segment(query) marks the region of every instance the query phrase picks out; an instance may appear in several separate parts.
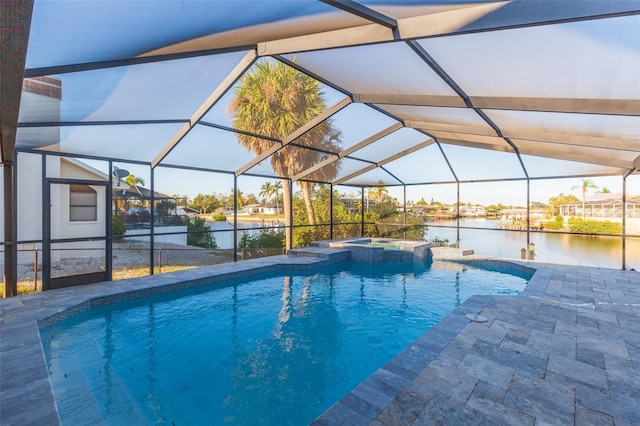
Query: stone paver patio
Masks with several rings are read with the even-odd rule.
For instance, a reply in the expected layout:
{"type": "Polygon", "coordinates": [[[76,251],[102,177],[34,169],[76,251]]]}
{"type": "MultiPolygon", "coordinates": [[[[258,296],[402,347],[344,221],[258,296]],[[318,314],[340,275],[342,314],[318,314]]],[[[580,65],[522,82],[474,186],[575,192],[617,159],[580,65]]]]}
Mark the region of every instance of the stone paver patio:
{"type": "MultiPolygon", "coordinates": [[[[521,296],[473,296],[314,421],[314,425],[347,424],[351,425],[472,424],[632,425],[640,421],[640,272],[514,262],[537,270],[521,296]],[[471,321],[466,314],[478,314],[486,318],[486,322],[471,321]]],[[[279,269],[310,268],[345,260],[349,252],[329,249],[312,249],[298,255],[279,256],[134,279],[120,282],[84,286],[0,300],[0,425],[31,424],[46,425],[59,423],[37,328],[87,308],[128,298],[150,295],[208,282],[279,269]]],[[[481,260],[476,257],[473,261],[504,264],[502,260],[481,260]]]]}
{"type": "Polygon", "coordinates": [[[475,296],[471,298],[316,420],[315,425],[351,424],[398,425],[502,425],[625,425],[640,424],[640,272],[568,266],[529,264],[538,270],[521,296],[475,296]],[[479,314],[489,321],[482,323],[469,320],[465,314],[479,314]]]}

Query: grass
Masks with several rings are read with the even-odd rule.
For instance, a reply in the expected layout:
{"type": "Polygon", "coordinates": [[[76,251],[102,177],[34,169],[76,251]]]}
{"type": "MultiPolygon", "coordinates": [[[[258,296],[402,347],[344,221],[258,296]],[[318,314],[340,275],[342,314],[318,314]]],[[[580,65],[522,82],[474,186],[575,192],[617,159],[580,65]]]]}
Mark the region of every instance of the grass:
{"type": "MultiPolygon", "coordinates": [[[[33,280],[24,280],[26,281],[21,281],[17,283],[18,295],[21,295],[33,293],[41,291],[41,281],[38,281],[37,290],[33,280]]],[[[0,298],[5,298],[5,293],[4,282],[0,287],[0,298]]]]}

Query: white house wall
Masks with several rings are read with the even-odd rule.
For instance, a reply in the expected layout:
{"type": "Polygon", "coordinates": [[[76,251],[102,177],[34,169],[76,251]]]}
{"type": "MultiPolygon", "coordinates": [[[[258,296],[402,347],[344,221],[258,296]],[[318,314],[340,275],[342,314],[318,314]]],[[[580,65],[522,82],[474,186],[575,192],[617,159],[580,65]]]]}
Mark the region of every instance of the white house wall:
{"type": "MultiPolygon", "coordinates": [[[[35,154],[19,153],[17,164],[17,203],[18,241],[42,240],[42,156],[35,154]]],[[[47,173],[51,176],[58,176],[60,172],[60,162],[59,158],[53,157],[47,157],[47,173]]],[[[60,221],[52,221],[52,229],[59,233],[60,221]]],[[[56,188],[52,188],[52,200],[58,199],[59,195],[56,188]]],[[[54,203],[52,210],[52,215],[57,215],[56,209],[59,208],[59,203],[54,203]]]]}
{"type": "MultiPolygon", "coordinates": [[[[101,237],[105,236],[106,212],[105,200],[107,187],[103,186],[89,186],[97,192],[97,221],[84,221],[72,222],[70,219],[70,185],[52,185],[52,205],[59,199],[59,208],[52,208],[52,228],[51,239],[62,238],[101,237]],[[55,187],[59,192],[58,197],[54,197],[53,190],[55,187]],[[58,226],[55,230],[53,223],[57,221],[58,226]],[[54,211],[57,216],[54,216],[54,211]]],[[[106,180],[103,174],[93,172],[66,160],[60,159],[59,177],[67,179],[98,180],[106,180]]]]}

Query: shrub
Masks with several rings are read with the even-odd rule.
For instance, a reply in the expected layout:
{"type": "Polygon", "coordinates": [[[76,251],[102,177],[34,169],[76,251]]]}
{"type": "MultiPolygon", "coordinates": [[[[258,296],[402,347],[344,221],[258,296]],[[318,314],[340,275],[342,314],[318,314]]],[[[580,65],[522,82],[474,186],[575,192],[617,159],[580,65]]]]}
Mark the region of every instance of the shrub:
{"type": "Polygon", "coordinates": [[[211,216],[211,219],[215,221],[226,221],[226,216],[223,214],[215,214],[211,216]]]}
{"type": "Polygon", "coordinates": [[[186,222],[188,234],[187,235],[187,243],[188,245],[206,248],[217,248],[217,244],[211,232],[211,228],[206,224],[205,220],[199,217],[196,217],[192,219],[187,218],[186,222]]]}
{"type": "Polygon", "coordinates": [[[441,247],[447,247],[458,248],[457,243],[449,243],[449,240],[447,239],[440,238],[440,237],[436,235],[433,239],[429,241],[429,242],[437,244],[441,247]]]}
{"type": "Polygon", "coordinates": [[[281,254],[283,249],[285,246],[285,233],[273,230],[274,229],[262,229],[257,235],[250,235],[247,231],[243,232],[242,236],[239,242],[238,246],[242,251],[245,256],[252,257],[256,257],[267,256],[271,254],[281,254]]]}
{"type": "Polygon", "coordinates": [[[112,237],[119,237],[125,234],[126,232],[126,228],[123,221],[118,217],[113,217],[112,220],[112,237]]]}
{"type": "Polygon", "coordinates": [[[568,220],[570,232],[593,234],[613,234],[618,235],[622,233],[622,228],[621,224],[609,221],[586,220],[581,218],[573,217],[568,220]]]}
{"type": "Polygon", "coordinates": [[[544,223],[544,227],[545,229],[554,230],[560,230],[564,228],[564,220],[562,216],[558,214],[553,221],[549,221],[544,223]]]}

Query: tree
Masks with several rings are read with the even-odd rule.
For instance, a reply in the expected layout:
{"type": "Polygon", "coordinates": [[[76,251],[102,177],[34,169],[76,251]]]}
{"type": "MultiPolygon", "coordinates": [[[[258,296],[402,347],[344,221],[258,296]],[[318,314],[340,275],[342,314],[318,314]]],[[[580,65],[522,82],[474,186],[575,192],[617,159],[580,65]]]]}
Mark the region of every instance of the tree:
{"type": "Polygon", "coordinates": [[[272,188],[275,196],[276,202],[275,200],[276,206],[276,212],[278,216],[279,214],[279,193],[281,189],[282,191],[282,182],[278,180],[272,185],[272,188]]]}
{"type": "Polygon", "coordinates": [[[586,191],[587,193],[588,189],[598,189],[598,186],[595,185],[591,179],[581,179],[581,185],[577,185],[571,188],[573,190],[578,188],[581,189],[582,197],[582,214],[584,219],[585,215],[586,191]]]}
{"type": "Polygon", "coordinates": [[[202,213],[210,213],[214,212],[217,208],[225,206],[221,198],[214,194],[207,195],[199,193],[194,198],[188,205],[190,207],[200,211],[202,213]]]}
{"type": "MultiPolygon", "coordinates": [[[[240,208],[246,205],[246,201],[244,195],[242,191],[238,189],[236,192],[238,205],[237,207],[240,208]]],[[[227,202],[229,206],[233,206],[234,204],[234,194],[233,187],[230,191],[230,195],[227,198],[227,202]]]]}
{"type": "Polygon", "coordinates": [[[256,194],[251,193],[247,195],[245,199],[247,205],[255,204],[259,204],[259,201],[255,195],[256,194]]]}
{"type": "Polygon", "coordinates": [[[563,204],[572,203],[578,202],[580,200],[575,196],[571,194],[567,195],[563,194],[565,193],[561,193],[554,197],[549,198],[549,205],[552,206],[552,211],[548,212],[550,216],[556,216],[559,212],[558,206],[563,204]]]}
{"type": "Polygon", "coordinates": [[[186,218],[187,232],[188,230],[187,239],[187,245],[207,248],[217,248],[217,244],[215,239],[211,232],[211,227],[207,225],[205,220],[199,217],[195,217],[192,219],[186,218]]]}
{"type": "MultiPolygon", "coordinates": [[[[368,189],[368,196],[373,199],[378,203],[382,202],[387,196],[388,198],[388,191],[387,187],[383,186],[377,186],[368,189]]],[[[380,185],[384,182],[380,181],[379,183],[380,185]]]]}
{"type": "Polygon", "coordinates": [[[268,203],[273,195],[274,190],[273,186],[271,182],[265,182],[261,187],[261,189],[259,195],[263,200],[264,204],[268,203]]]}
{"type": "MultiPolygon", "coordinates": [[[[273,141],[252,135],[257,134],[276,139],[283,140],[326,109],[322,91],[318,81],[280,62],[265,60],[256,64],[253,69],[242,76],[235,90],[235,97],[229,105],[229,110],[233,117],[233,127],[249,133],[237,133],[238,140],[246,149],[254,152],[257,157],[273,147],[273,141]]],[[[294,145],[288,145],[271,155],[270,159],[273,170],[279,176],[288,177],[298,173],[321,159],[321,152],[303,148],[312,146],[325,149],[328,144],[332,149],[326,151],[337,152],[339,148],[339,132],[332,128],[330,120],[325,120],[297,138],[294,145]]],[[[287,237],[287,248],[289,248],[291,219],[291,181],[286,179],[282,181],[284,213],[287,237]]],[[[303,184],[302,190],[309,192],[309,187],[303,184]]],[[[308,210],[309,217],[313,218],[313,210],[308,210]]]]}
{"type": "MultiPolygon", "coordinates": [[[[144,179],[130,174],[124,178],[123,182],[131,186],[144,185],[145,183],[144,179]]],[[[130,199],[124,199],[123,204],[124,213],[128,212],[131,205],[130,199]]],[[[134,202],[134,206],[140,207],[140,202],[134,202]]]]}

